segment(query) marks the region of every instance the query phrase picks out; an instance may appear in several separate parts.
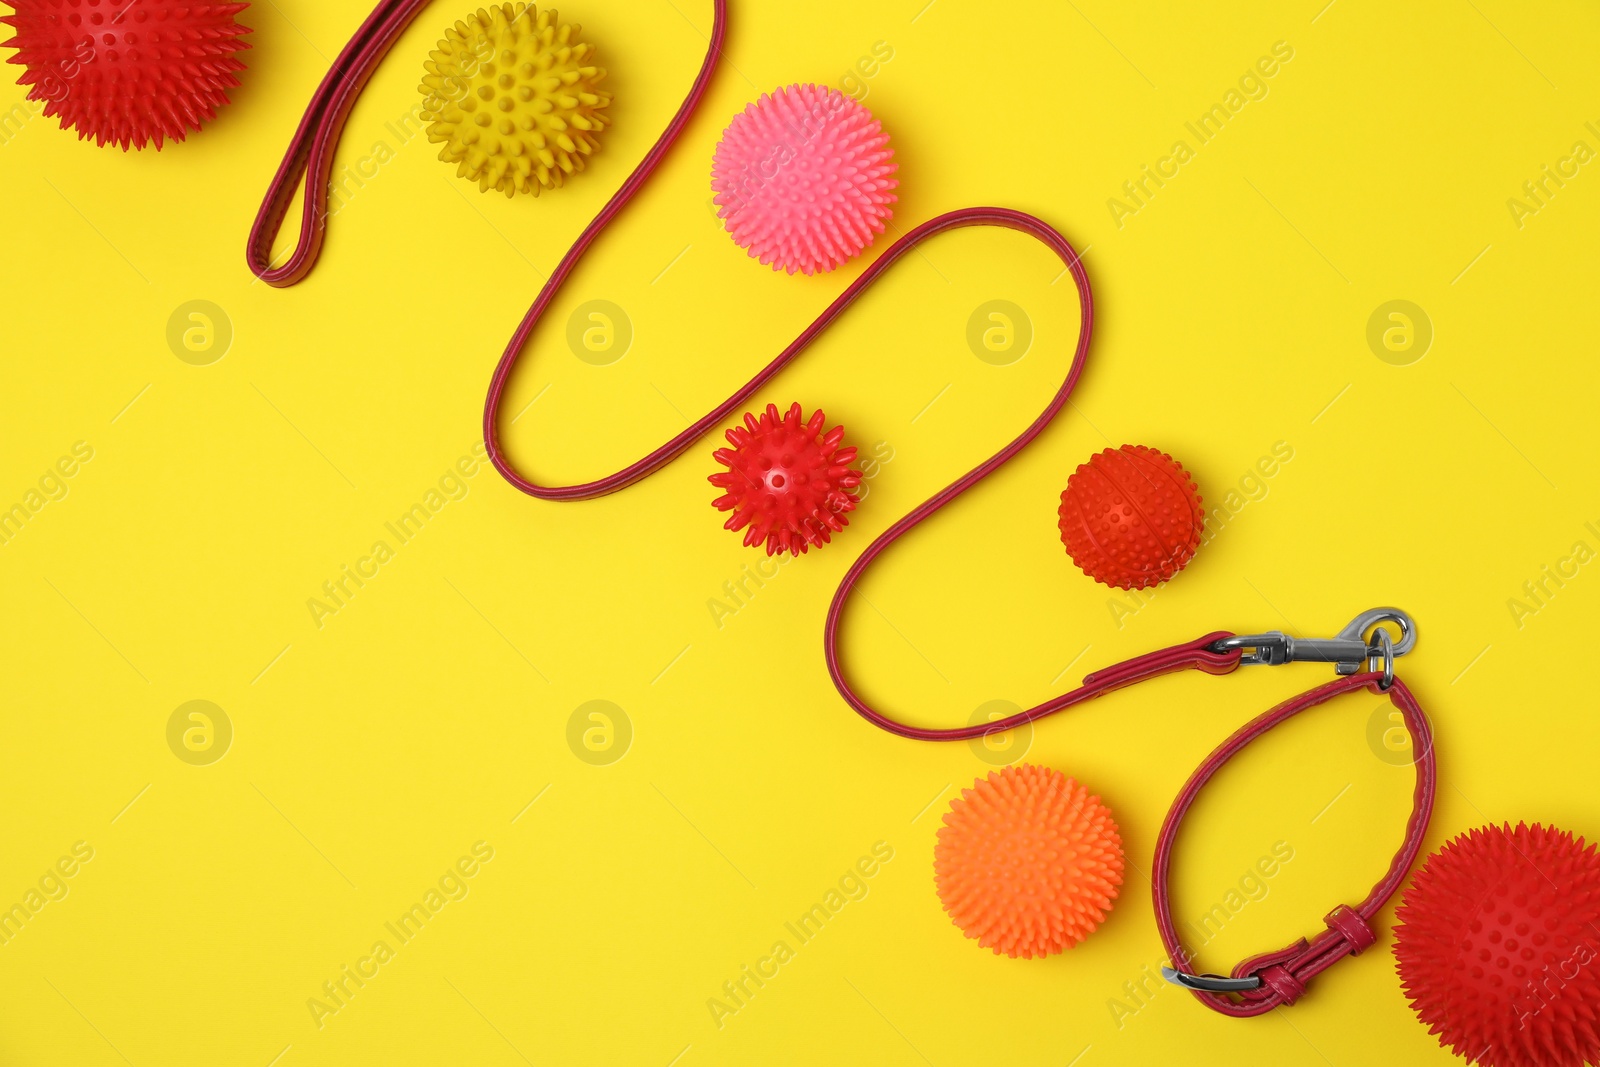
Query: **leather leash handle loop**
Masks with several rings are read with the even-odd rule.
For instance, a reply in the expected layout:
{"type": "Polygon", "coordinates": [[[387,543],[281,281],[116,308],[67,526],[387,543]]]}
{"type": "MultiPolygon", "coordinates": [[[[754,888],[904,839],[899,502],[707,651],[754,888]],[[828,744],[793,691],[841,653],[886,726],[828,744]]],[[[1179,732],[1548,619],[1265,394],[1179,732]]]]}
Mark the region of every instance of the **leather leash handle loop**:
{"type": "Polygon", "coordinates": [[[246,248],[246,263],[256,276],[276,287],[289,287],[308,275],[320,253],[328,217],[329,183],[336,148],[349,113],[375,69],[428,0],[382,0],[343,49],[316,90],[269,187],[251,229],[246,248]],[[279,266],[271,264],[272,246],[303,178],[306,183],[299,238],[290,255],[279,266]]]}
{"type": "Polygon", "coordinates": [[[1257,717],[1225,740],[1193,774],[1174,802],[1161,829],[1154,856],[1153,900],[1158,930],[1173,966],[1183,972],[1193,971],[1192,959],[1182,942],[1172,916],[1170,870],[1172,854],[1180,824],[1203,787],[1231,759],[1253,741],[1284,721],[1342,694],[1364,689],[1387,697],[1401,713],[1416,752],[1413,803],[1403,842],[1382,878],[1358,905],[1339,905],[1324,918],[1328,928],[1308,941],[1302,938],[1283,949],[1251,957],[1238,964],[1231,973],[1233,978],[1259,977],[1260,988],[1227,995],[1193,988],[1194,995],[1213,1010],[1232,1017],[1253,1017],[1298,1000],[1311,979],[1346,956],[1356,955],[1376,942],[1372,924],[1378,912],[1398,888],[1420,853],[1433,806],[1437,774],[1431,729],[1426,716],[1407,687],[1397,678],[1385,692],[1383,672],[1369,672],[1339,679],[1302,694],[1257,717]]]}

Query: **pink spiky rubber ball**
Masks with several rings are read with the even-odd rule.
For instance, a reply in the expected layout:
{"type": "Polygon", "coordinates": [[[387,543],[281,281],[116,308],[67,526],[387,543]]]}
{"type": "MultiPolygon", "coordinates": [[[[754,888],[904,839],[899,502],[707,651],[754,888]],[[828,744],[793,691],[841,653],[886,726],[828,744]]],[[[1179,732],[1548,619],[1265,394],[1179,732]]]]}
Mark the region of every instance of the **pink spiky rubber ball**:
{"type": "Polygon", "coordinates": [[[1058,510],[1058,528],[1067,553],[1085,574],[1106,585],[1126,589],[1143,589],[1169,580],[1190,561],[1199,546],[1204,524],[1202,500],[1192,478],[1179,462],[1166,453],[1145,446],[1129,445],[1096,453],[1070,476],[1058,510]]]}
{"type": "Polygon", "coordinates": [[[1054,955],[1081,942],[1106,919],[1122,883],[1124,860],[1119,830],[1108,808],[1083,786],[1055,769],[1023,763],[992,772],[952,801],[937,835],[934,863],[936,889],[945,911],[969,939],[1011,958],[1033,958],[1054,955]]]}
{"type": "Polygon", "coordinates": [[[882,126],[862,104],[837,90],[812,84],[795,84],[764,95],[732,119],[715,151],[711,181],[718,213],[735,242],[763,264],[792,273],[829,272],[867,248],[892,215],[897,165],[882,126]]]}
{"type": "Polygon", "coordinates": [[[829,543],[831,536],[849,524],[845,514],[855,508],[862,473],[852,468],[858,449],[842,445],[844,429],[838,426],[824,432],[826,418],[820,408],[807,420],[797,402],[783,416],[771,403],[759,417],[752,413],[725,433],[731,448],[716,449],[713,457],[727,469],[707,478],[724,493],[712,503],[720,511],[732,512],[724,527],[732,531],[744,530],[744,546],[765,546],[768,556],[788,552],[796,556],[829,543]]]}
{"type": "Polygon", "coordinates": [[[235,55],[251,47],[240,38],[251,30],[236,23],[235,15],[249,4],[198,0],[8,0],[16,13],[0,18],[15,29],[15,36],[3,44],[18,50],[8,61],[26,67],[19,83],[32,86],[27,99],[45,101],[44,115],[58,117],[63,129],[76,129],[79,138],[139,150],[152,142],[158,151],[165,140],[182,141],[228,103],[227,91],[240,84],[234,74],[245,66],[235,55]]]}
{"type": "Polygon", "coordinates": [[[1600,858],[1595,847],[1556,827],[1520,824],[1477,828],[1450,841],[1424,861],[1398,907],[1394,949],[1403,988],[1420,1020],[1459,1056],[1487,1067],[1564,1067],[1600,1063],[1600,858]]]}

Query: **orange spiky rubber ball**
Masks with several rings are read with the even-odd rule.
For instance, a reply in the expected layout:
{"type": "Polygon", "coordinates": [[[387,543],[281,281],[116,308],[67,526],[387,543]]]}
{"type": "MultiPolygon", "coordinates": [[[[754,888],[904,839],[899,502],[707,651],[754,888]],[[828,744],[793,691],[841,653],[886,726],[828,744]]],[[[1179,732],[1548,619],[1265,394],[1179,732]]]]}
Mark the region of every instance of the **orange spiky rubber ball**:
{"type": "Polygon", "coordinates": [[[855,446],[842,446],[844,430],[840,425],[824,432],[826,417],[820,408],[807,420],[796,402],[781,416],[773,403],[759,416],[747,412],[742,423],[725,431],[730,447],[716,450],[713,457],[728,469],[709,476],[708,481],[724,491],[713,503],[718,510],[731,512],[724,528],[735,531],[743,529],[745,546],[765,546],[768,556],[788,552],[796,556],[829,543],[832,535],[848,525],[847,513],[856,507],[862,475],[851,466],[858,455],[855,446]]]}
{"type": "Polygon", "coordinates": [[[1430,856],[1416,873],[1397,910],[1394,951],[1403,988],[1419,1018],[1446,1048],[1484,1067],[1565,1067],[1600,1063],[1600,854],[1582,838],[1555,827],[1520,824],[1483,827],[1456,837],[1430,856]]]}
{"type": "Polygon", "coordinates": [[[31,86],[26,98],[45,102],[44,115],[57,117],[63,129],[76,129],[79,139],[139,150],[152,143],[159,151],[165,140],[182,141],[228,103],[227,90],[239,86],[235,73],[245,68],[236,54],[251,47],[240,38],[251,30],[238,24],[234,16],[249,4],[206,0],[8,0],[15,13],[0,18],[15,29],[15,37],[2,43],[17,50],[8,62],[26,67],[19,83],[31,86]]]}
{"type": "Polygon", "coordinates": [[[1195,483],[1183,466],[1168,454],[1146,446],[1128,445],[1101,451],[1075,470],[1062,494],[1057,516],[1061,539],[1074,563],[1088,576],[1108,586],[1125,589],[1143,589],[1169,580],[1190,561],[1198,548],[1204,524],[1202,501],[1195,483]]]}
{"type": "Polygon", "coordinates": [[[1076,781],[1051,768],[1022,763],[990,773],[953,800],[937,836],[934,861],[936,889],[945,911],[968,938],[1011,958],[1033,958],[1054,955],[1082,941],[1104,921],[1123,881],[1124,859],[1119,831],[1108,808],[1076,781]]]}
{"type": "Polygon", "coordinates": [[[522,3],[501,3],[475,13],[449,27],[424,65],[422,115],[430,142],[443,144],[439,159],[457,164],[457,175],[479,183],[480,191],[498,190],[508,197],[561,187],[599,147],[598,136],[609,122],[610,93],[597,87],[607,72],[595,64],[595,47],[579,39],[580,26],[561,22],[556,11],[522,3]]]}

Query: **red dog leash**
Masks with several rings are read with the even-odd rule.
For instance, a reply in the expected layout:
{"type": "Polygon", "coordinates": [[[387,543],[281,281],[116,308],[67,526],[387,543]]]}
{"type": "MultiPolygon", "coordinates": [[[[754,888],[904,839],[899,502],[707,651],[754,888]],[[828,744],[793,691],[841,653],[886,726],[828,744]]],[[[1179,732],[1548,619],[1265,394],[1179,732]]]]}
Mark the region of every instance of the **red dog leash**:
{"type": "MultiPolygon", "coordinates": [[[[1155,853],[1154,899],[1158,928],[1173,964],[1168,979],[1191,988],[1206,1005],[1229,1016],[1253,1016],[1297,999],[1309,979],[1346,955],[1357,954],[1375,941],[1370,922],[1416,860],[1431,812],[1435,781],[1434,755],[1426,716],[1393,672],[1394,657],[1411,650],[1416,631],[1405,613],[1385,608],[1363,614],[1335,639],[1304,641],[1278,633],[1239,637],[1221,631],[1089,674],[1079,688],[997,722],[950,729],[919,728],[898,722],[870,707],[849,685],[839,656],[838,631],[846,601],[868,566],[899,538],[1018,454],[1045,429],[1065,405],[1083,371],[1093,327],[1093,297],[1081,260],[1064,235],[1033,215],[1004,208],[971,207],[943,214],[916,227],[889,247],[780,354],[721,405],[641,459],[606,477],[575,485],[544,487],[515,468],[499,439],[499,416],[508,380],[536,326],[587,249],[644,184],[677,140],[708,87],[727,32],[726,0],[713,0],[714,23],[705,58],[684,101],[649,152],[565,254],[520,323],[495,368],[486,399],[483,427],[489,456],[504,477],[521,491],[544,500],[583,500],[615,492],[659,469],[732,414],[807,348],[865,289],[906,253],[933,235],[973,224],[999,226],[1027,233],[1054,251],[1074,279],[1081,308],[1079,341],[1063,383],[1038,416],[1011,442],[896,522],[873,541],[847,572],[830,605],[823,634],[828,673],[842,696],[868,722],[903,737],[939,741],[963,740],[1010,729],[1151,677],[1189,668],[1220,676],[1244,663],[1333,662],[1344,678],[1301,695],[1252,721],[1211,754],[1180,793],[1161,830],[1155,853]],[[1324,934],[1239,963],[1230,977],[1188,973],[1190,958],[1172,920],[1169,895],[1171,854],[1180,822],[1201,788],[1237,752],[1270,728],[1335,696],[1360,689],[1385,692],[1402,713],[1418,754],[1416,791],[1405,840],[1384,877],[1359,906],[1334,908],[1324,934]],[[1399,625],[1398,641],[1383,625],[1399,625]]],[[[274,286],[294,285],[313,269],[324,237],[334,151],[351,108],[378,64],[428,0],[381,0],[320,83],[271,184],[248,239],[247,262],[253,273],[274,286]],[[270,263],[271,248],[302,178],[308,182],[298,243],[282,264],[270,263]]]]}

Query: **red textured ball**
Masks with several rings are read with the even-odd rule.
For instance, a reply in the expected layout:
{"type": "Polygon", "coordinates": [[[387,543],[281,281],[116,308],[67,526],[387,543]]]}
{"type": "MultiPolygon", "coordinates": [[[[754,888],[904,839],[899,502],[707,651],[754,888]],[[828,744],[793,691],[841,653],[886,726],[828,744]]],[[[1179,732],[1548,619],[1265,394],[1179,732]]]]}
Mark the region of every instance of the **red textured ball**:
{"type": "Polygon", "coordinates": [[[1126,445],[1117,450],[1107,449],[1093,456],[1071,475],[1058,509],[1060,536],[1071,558],[1085,574],[1106,585],[1126,589],[1144,589],[1170,579],[1190,561],[1199,545],[1205,515],[1196,485],[1181,464],[1165,453],[1145,446],[1126,445]]]}
{"type": "Polygon", "coordinates": [[[234,73],[245,68],[235,54],[251,47],[239,38],[251,30],[238,24],[234,16],[249,4],[197,0],[9,0],[16,13],[0,18],[15,29],[15,36],[3,44],[18,50],[8,61],[26,67],[19,83],[32,86],[27,99],[45,101],[44,115],[58,117],[62,128],[76,129],[80,139],[93,138],[98,145],[140,148],[153,141],[159,151],[165,139],[181,141],[228,102],[226,91],[239,85],[234,73]]]}
{"type": "Polygon", "coordinates": [[[823,434],[826,417],[819,408],[807,421],[798,402],[783,415],[771,403],[759,417],[747,412],[742,423],[725,432],[731,448],[718,449],[713,456],[728,469],[709,476],[709,482],[725,491],[713,504],[718,510],[732,512],[724,528],[744,531],[745,546],[765,545],[768,556],[787,551],[796,556],[826,543],[849,523],[844,514],[854,509],[859,499],[853,491],[861,482],[861,473],[851,468],[858,454],[855,446],[840,447],[845,430],[837,426],[823,434]]]}
{"type": "Polygon", "coordinates": [[[1398,909],[1394,949],[1403,988],[1420,1020],[1458,1055],[1487,1067],[1566,1067],[1600,1062],[1600,857],[1593,846],[1558,828],[1518,823],[1517,828],[1489,826],[1459,836],[1431,855],[1417,872],[1398,909]]]}

